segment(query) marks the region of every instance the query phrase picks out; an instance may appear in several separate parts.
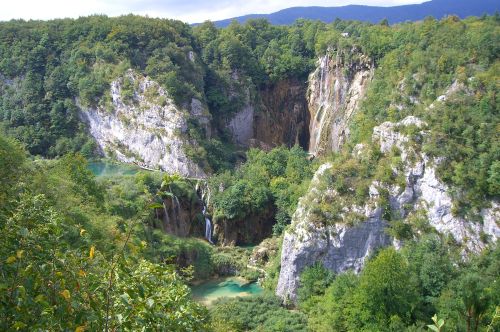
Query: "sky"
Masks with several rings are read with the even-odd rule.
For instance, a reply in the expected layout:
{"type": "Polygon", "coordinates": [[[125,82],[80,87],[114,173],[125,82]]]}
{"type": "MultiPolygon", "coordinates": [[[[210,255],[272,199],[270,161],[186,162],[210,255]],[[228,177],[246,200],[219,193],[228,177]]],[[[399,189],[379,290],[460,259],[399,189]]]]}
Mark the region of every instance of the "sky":
{"type": "Polygon", "coordinates": [[[151,17],[157,17],[177,19],[190,23],[196,23],[208,20],[214,21],[248,14],[263,13],[271,13],[286,8],[298,6],[339,6],[351,4],[390,6],[425,2],[422,0],[86,0],[82,1],[62,0],[1,0],[0,21],[15,19],[47,19],[85,16],[95,14],[105,14],[109,16],[116,16],[130,14],[147,15],[151,17]]]}

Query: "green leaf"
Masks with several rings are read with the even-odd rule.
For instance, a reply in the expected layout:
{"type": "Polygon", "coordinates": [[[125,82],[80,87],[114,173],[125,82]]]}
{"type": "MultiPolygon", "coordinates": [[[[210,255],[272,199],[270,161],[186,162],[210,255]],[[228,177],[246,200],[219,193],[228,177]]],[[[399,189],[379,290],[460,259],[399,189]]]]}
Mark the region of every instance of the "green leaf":
{"type": "Polygon", "coordinates": [[[125,294],[120,295],[120,298],[125,305],[129,305],[130,296],[128,294],[124,293],[125,294]]]}
{"type": "Polygon", "coordinates": [[[427,325],[428,328],[436,332],[439,332],[439,329],[434,325],[427,325]]]}

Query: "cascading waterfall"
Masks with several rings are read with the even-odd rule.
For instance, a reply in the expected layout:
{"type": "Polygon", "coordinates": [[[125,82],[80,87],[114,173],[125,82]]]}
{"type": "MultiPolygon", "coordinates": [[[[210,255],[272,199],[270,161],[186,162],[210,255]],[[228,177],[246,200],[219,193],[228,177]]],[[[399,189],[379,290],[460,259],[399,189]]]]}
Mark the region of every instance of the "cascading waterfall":
{"type": "Polygon", "coordinates": [[[205,220],[205,237],[209,243],[213,244],[212,235],[212,225],[210,220],[207,215],[207,207],[209,203],[210,197],[210,193],[206,182],[200,180],[196,183],[196,187],[195,188],[203,204],[203,208],[202,213],[205,220]]]}
{"type": "Polygon", "coordinates": [[[212,237],[212,227],[210,219],[206,216],[206,206],[204,206],[202,212],[205,219],[205,237],[209,242],[209,243],[213,244],[212,237]]]}

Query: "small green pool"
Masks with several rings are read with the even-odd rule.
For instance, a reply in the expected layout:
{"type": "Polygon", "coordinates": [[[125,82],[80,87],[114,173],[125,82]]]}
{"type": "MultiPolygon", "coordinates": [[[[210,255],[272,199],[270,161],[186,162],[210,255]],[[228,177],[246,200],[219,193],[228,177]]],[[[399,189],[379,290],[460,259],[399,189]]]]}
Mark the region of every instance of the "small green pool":
{"type": "Polygon", "coordinates": [[[255,295],[260,293],[264,290],[255,282],[248,283],[244,279],[236,277],[232,277],[228,278],[223,278],[211,280],[192,287],[192,292],[194,299],[204,304],[209,306],[216,300],[223,297],[238,297],[255,295]]]}
{"type": "Polygon", "coordinates": [[[95,162],[90,162],[88,167],[91,172],[98,177],[111,176],[135,175],[140,169],[139,167],[132,165],[123,163],[104,161],[93,161],[95,162]]]}

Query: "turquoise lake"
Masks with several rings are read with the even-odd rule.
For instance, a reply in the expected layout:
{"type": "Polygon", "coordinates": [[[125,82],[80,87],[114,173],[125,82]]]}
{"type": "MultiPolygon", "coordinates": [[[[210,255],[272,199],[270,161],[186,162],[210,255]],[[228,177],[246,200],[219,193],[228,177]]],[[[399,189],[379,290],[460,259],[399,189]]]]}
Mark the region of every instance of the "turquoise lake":
{"type": "Polygon", "coordinates": [[[211,280],[192,287],[192,292],[194,299],[204,304],[209,306],[216,300],[223,297],[239,297],[255,295],[260,293],[264,290],[259,286],[257,282],[253,282],[249,283],[244,279],[236,277],[232,277],[228,278],[223,278],[211,280]]]}
{"type": "Polygon", "coordinates": [[[135,175],[140,169],[138,166],[122,163],[106,161],[93,161],[95,162],[90,162],[88,167],[91,172],[98,177],[111,176],[135,175]]]}

